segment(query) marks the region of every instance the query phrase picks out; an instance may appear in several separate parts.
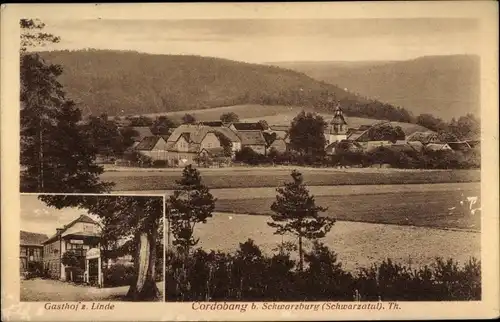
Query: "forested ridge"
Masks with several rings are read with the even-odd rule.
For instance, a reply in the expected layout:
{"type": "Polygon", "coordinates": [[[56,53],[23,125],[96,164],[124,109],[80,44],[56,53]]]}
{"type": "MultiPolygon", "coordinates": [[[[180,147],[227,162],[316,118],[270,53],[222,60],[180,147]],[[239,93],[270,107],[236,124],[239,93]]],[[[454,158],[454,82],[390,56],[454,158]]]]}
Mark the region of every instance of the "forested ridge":
{"type": "Polygon", "coordinates": [[[302,72],[316,79],[340,86],[367,97],[403,107],[411,111],[414,115],[430,113],[447,121],[454,117],[471,113],[480,116],[480,89],[481,85],[480,72],[480,57],[475,55],[443,55],[441,56],[424,56],[415,59],[400,61],[344,62],[331,61],[317,62],[277,62],[269,64],[302,72]]]}
{"type": "Polygon", "coordinates": [[[302,73],[277,67],[246,63],[217,58],[182,55],[157,55],[126,51],[96,50],[89,50],[40,52],[41,56],[51,63],[60,64],[65,71],[59,78],[70,98],[74,99],[84,114],[98,115],[102,113],[113,115],[145,114],[209,108],[251,103],[267,105],[282,105],[312,107],[322,111],[332,108],[328,101],[339,101],[347,115],[399,121],[411,121],[411,116],[408,111],[390,105],[364,98],[335,86],[312,78],[302,73]]]}

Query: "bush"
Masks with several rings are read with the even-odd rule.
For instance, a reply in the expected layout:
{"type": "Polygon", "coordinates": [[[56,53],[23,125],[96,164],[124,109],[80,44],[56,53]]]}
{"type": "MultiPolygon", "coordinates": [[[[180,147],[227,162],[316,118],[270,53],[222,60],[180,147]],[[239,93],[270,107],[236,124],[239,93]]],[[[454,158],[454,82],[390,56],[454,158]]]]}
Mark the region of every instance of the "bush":
{"type": "Polygon", "coordinates": [[[126,161],[131,163],[131,165],[135,165],[143,167],[147,167],[152,165],[153,161],[152,161],[151,157],[147,156],[136,151],[125,151],[123,155],[123,159],[126,161]]]}
{"type": "Polygon", "coordinates": [[[240,162],[242,162],[251,165],[256,165],[264,163],[269,162],[269,161],[267,157],[256,152],[252,149],[249,147],[243,147],[241,150],[236,152],[235,155],[235,161],[240,162]]]}
{"type": "Polygon", "coordinates": [[[74,266],[69,266],[71,267],[65,267],[66,280],[70,281],[74,283],[83,283],[84,281],[84,274],[85,270],[83,268],[74,266]]]}
{"type": "Polygon", "coordinates": [[[389,259],[377,265],[362,269],[356,276],[344,271],[335,253],[322,243],[314,242],[312,250],[305,254],[306,269],[302,272],[296,270],[296,262],[290,258],[289,248],[280,247],[278,253],[266,257],[252,240],[248,240],[233,254],[197,249],[191,253],[186,264],[181,254],[170,249],[167,254],[165,287],[166,297],[169,301],[323,301],[331,300],[344,301],[360,300],[365,301],[441,301],[451,300],[458,301],[481,300],[480,262],[472,259],[462,267],[452,260],[437,259],[433,265],[414,269],[393,262],[389,259]]]}
{"type": "Polygon", "coordinates": [[[43,264],[41,261],[29,261],[27,265],[27,278],[41,277],[44,275],[44,271],[43,264]]]}
{"type": "Polygon", "coordinates": [[[132,283],[134,278],[135,272],[134,266],[120,264],[116,264],[104,270],[104,286],[109,287],[126,286],[132,283]]]}
{"type": "Polygon", "coordinates": [[[168,167],[168,165],[169,165],[167,160],[155,160],[151,162],[152,167],[162,168],[160,167],[168,167]]]}

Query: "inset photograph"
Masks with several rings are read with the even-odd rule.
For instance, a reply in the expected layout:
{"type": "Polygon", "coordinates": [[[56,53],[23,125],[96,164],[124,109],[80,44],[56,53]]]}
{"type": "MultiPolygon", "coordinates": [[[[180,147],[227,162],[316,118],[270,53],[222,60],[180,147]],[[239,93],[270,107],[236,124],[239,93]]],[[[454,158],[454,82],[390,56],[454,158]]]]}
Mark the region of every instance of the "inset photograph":
{"type": "Polygon", "coordinates": [[[21,195],[20,268],[20,301],[163,301],[164,237],[163,233],[164,203],[164,196],[45,194],[21,195]]]}

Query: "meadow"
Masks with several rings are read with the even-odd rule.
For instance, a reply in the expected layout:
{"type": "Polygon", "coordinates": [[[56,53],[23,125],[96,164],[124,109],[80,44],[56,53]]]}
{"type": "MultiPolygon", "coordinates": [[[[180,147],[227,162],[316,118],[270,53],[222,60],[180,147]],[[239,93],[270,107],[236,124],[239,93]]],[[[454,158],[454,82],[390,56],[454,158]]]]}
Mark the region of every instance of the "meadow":
{"type": "MultiPolygon", "coordinates": [[[[337,221],[327,236],[320,240],[337,253],[338,259],[347,271],[354,271],[361,267],[368,267],[389,258],[396,262],[414,267],[432,264],[436,257],[452,258],[460,263],[464,263],[471,257],[481,258],[480,253],[480,233],[460,231],[455,231],[418,227],[349,222],[337,221]]],[[[206,250],[220,250],[226,252],[232,252],[238,249],[240,243],[244,242],[249,238],[255,240],[257,245],[267,254],[273,253],[278,245],[284,241],[297,242],[292,237],[273,234],[273,229],[266,224],[271,219],[266,216],[256,216],[236,214],[218,213],[205,224],[196,225],[195,236],[201,239],[198,246],[206,250]],[[225,227],[222,235],[220,227],[225,227]]],[[[305,247],[309,250],[311,243],[306,241],[305,247]]]]}
{"type": "MultiPolygon", "coordinates": [[[[212,189],[223,188],[241,188],[274,187],[280,186],[289,181],[291,170],[297,168],[303,175],[306,184],[310,186],[368,185],[419,184],[450,183],[480,182],[480,170],[414,170],[380,169],[373,168],[365,169],[306,168],[296,167],[271,167],[240,168],[236,167],[212,169],[199,169],[203,179],[203,183],[212,189]]],[[[180,179],[182,172],[182,168],[170,169],[120,169],[114,172],[112,168],[108,168],[101,176],[102,180],[116,183],[112,190],[119,191],[165,190],[176,189],[176,180],[180,179]]]]}
{"type": "MultiPolygon", "coordinates": [[[[412,191],[406,191],[379,193],[375,189],[372,193],[364,194],[346,194],[327,195],[315,194],[316,204],[328,208],[325,214],[340,221],[348,221],[385,224],[453,229],[463,229],[473,231],[480,231],[481,223],[480,216],[449,209],[457,206],[462,193],[466,196],[480,196],[479,188],[467,187],[463,189],[458,190],[412,191]]],[[[261,215],[271,215],[270,205],[275,201],[275,192],[266,197],[255,197],[245,191],[241,191],[238,198],[217,199],[216,210],[222,212],[261,215]]]]}

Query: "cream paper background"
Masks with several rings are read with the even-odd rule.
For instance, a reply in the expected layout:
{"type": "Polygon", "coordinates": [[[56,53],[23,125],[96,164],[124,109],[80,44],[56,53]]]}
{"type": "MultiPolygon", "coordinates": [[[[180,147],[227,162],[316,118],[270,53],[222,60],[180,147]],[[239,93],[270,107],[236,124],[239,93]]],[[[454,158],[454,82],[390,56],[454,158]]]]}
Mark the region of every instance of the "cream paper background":
{"type": "Polygon", "coordinates": [[[1,271],[2,319],[19,320],[77,321],[88,320],[100,321],[193,320],[264,320],[407,319],[486,318],[499,316],[499,278],[498,145],[498,3],[493,1],[463,1],[413,2],[397,2],[299,3],[167,4],[115,4],[97,5],[87,4],[27,5],[15,4],[1,6],[1,176],[2,200],[1,271]],[[361,311],[278,311],[248,310],[244,314],[237,311],[193,311],[190,303],[144,303],[116,302],[114,311],[48,311],[43,308],[44,302],[19,303],[19,214],[20,210],[19,177],[19,18],[88,19],[96,17],[128,19],[235,18],[400,18],[441,17],[478,18],[481,22],[481,103],[482,143],[481,196],[483,209],[481,247],[483,301],[476,302],[399,302],[401,310],[361,311]]]}

